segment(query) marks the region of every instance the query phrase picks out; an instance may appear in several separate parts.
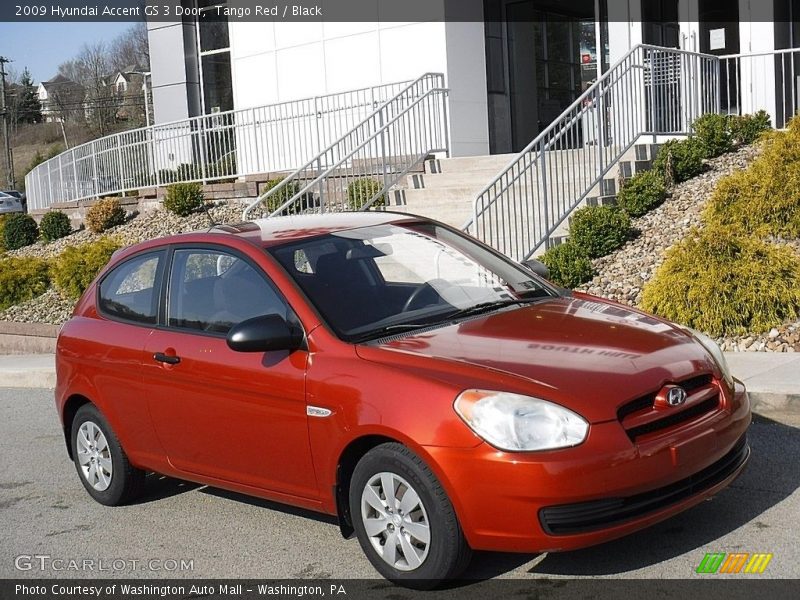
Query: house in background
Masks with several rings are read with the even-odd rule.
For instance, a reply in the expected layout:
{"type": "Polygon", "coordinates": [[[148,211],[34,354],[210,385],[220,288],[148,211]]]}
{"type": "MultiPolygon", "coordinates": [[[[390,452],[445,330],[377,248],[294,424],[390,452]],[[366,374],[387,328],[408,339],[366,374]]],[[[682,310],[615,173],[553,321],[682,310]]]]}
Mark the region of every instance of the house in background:
{"type": "Polygon", "coordinates": [[[47,81],[40,82],[37,93],[41,106],[42,117],[45,122],[73,121],[81,118],[84,112],[84,102],[86,91],[81,85],[60,74],[47,81]]]}

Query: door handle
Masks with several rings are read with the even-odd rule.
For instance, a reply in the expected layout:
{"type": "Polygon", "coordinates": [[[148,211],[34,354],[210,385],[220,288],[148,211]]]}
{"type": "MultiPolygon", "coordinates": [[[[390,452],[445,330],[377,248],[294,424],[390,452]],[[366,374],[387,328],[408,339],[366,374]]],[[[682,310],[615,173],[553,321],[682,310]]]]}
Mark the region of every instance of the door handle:
{"type": "Polygon", "coordinates": [[[166,364],[173,365],[180,363],[181,359],[177,356],[168,355],[158,352],[153,355],[153,359],[158,362],[161,362],[166,364]]]}

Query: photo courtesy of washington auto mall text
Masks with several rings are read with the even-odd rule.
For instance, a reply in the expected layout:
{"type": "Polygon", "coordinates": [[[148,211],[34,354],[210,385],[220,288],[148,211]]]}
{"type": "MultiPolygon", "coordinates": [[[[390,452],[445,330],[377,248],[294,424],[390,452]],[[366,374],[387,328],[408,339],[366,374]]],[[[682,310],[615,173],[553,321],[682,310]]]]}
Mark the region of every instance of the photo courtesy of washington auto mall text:
{"type": "Polygon", "coordinates": [[[5,0],[0,12],[0,600],[188,600],[192,599],[519,600],[796,600],[800,592],[800,0],[5,0]]]}

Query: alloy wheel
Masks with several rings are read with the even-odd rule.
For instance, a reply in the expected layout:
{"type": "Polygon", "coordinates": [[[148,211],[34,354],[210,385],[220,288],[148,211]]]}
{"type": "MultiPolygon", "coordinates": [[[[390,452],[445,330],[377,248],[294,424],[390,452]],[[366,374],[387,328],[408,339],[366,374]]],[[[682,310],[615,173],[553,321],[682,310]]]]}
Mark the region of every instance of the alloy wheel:
{"type": "Polygon", "coordinates": [[[361,498],[361,517],[367,535],[374,549],[382,559],[392,567],[401,571],[412,571],[420,567],[428,556],[431,541],[430,526],[426,510],[419,495],[405,479],[394,473],[380,472],[371,477],[363,490],[361,498]]]}
{"type": "Polygon", "coordinates": [[[100,428],[94,423],[86,420],[80,427],[76,436],[78,461],[83,476],[92,488],[98,491],[105,491],[110,485],[112,480],[113,468],[111,453],[106,437],[100,428]]]}

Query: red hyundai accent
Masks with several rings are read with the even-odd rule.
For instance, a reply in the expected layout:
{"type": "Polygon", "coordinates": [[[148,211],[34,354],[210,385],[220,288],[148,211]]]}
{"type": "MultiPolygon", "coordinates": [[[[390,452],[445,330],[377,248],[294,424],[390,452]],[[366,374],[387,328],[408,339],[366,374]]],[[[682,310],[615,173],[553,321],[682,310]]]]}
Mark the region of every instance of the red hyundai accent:
{"type": "Polygon", "coordinates": [[[58,338],[56,399],[69,451],[88,494],[106,506],[129,502],[142,490],[145,472],[155,472],[336,515],[346,536],[355,532],[368,559],[385,578],[408,585],[429,586],[461,574],[473,550],[533,552],[576,549],[620,537],[672,516],[719,492],[741,473],[750,455],[745,433],[752,418],[744,385],[732,378],[719,347],[704,335],[605,300],[556,288],[531,270],[442,224],[418,217],[388,213],[347,213],[269,219],[146,242],[118,252],[82,297],[58,338]]]}

